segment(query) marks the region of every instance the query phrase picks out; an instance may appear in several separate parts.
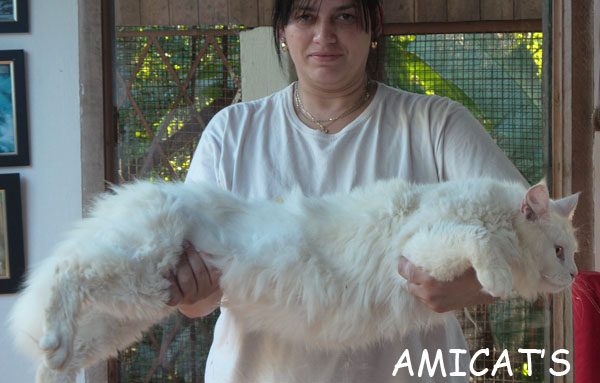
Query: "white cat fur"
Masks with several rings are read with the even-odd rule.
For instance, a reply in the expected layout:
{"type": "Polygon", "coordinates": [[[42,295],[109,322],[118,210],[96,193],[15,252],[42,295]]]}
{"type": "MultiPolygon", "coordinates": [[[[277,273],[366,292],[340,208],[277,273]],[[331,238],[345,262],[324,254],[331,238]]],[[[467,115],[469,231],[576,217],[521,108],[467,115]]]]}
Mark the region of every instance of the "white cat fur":
{"type": "Polygon", "coordinates": [[[522,186],[483,178],[419,186],[398,180],[384,181],[346,193],[311,199],[294,192],[282,202],[246,201],[209,184],[154,183],[142,181],[119,187],[99,199],[91,211],[46,260],[33,270],[11,313],[11,324],[18,345],[41,360],[37,383],[72,382],[78,370],[113,355],[138,338],[141,332],[175,310],[167,306],[169,282],[164,278],[176,265],[185,240],[214,256],[209,260],[223,272],[220,281],[225,297],[222,304],[235,312],[249,331],[270,331],[289,341],[320,349],[358,348],[411,331],[421,330],[444,321],[449,314],[434,313],[405,290],[406,281],[397,274],[398,258],[401,254],[442,280],[452,280],[472,265],[483,287],[498,298],[517,295],[533,300],[539,293],[553,293],[569,286],[577,271],[573,258],[577,246],[570,218],[577,200],[577,195],[556,202],[549,200],[546,186],[540,183],[528,190],[522,186]],[[563,246],[564,256],[555,255],[555,245],[563,246]]]}

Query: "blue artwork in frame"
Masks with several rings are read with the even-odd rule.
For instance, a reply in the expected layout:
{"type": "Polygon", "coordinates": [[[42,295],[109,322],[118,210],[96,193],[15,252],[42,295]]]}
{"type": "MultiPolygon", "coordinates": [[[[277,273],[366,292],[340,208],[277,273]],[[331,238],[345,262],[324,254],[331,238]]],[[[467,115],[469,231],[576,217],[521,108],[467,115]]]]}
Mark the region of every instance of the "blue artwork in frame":
{"type": "Polygon", "coordinates": [[[28,0],[0,0],[0,33],[24,33],[29,31],[28,14],[28,0]]]}
{"type": "Polygon", "coordinates": [[[30,160],[29,149],[27,114],[25,87],[24,60],[24,50],[7,50],[5,51],[0,51],[0,166],[20,166],[29,165],[30,160]]]}

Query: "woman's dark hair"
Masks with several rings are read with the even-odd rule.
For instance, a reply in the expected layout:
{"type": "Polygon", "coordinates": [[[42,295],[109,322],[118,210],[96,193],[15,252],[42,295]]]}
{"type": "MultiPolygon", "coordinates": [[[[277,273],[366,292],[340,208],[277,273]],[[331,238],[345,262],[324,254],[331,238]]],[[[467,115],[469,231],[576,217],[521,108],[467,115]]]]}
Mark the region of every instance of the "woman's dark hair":
{"type": "MultiPolygon", "coordinates": [[[[368,71],[372,78],[378,79],[380,77],[379,72],[379,59],[383,44],[381,37],[381,33],[383,26],[383,12],[380,0],[353,0],[354,7],[363,15],[359,19],[359,24],[366,32],[371,31],[374,41],[378,41],[378,47],[370,52],[367,72],[368,71]]],[[[281,52],[281,43],[279,31],[285,28],[289,21],[291,16],[296,9],[304,7],[313,0],[274,0],[272,15],[273,38],[276,52],[280,65],[282,65],[281,52]]]]}

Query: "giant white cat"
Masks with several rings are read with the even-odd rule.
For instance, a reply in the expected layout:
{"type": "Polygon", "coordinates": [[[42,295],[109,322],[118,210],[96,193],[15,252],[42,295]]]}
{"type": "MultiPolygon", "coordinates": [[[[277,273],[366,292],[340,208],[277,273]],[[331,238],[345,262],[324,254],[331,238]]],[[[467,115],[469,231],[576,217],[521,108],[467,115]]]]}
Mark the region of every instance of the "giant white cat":
{"type": "Polygon", "coordinates": [[[483,288],[498,298],[516,295],[531,299],[542,293],[555,293],[570,285],[577,272],[573,257],[578,247],[570,219],[577,202],[577,194],[558,201],[552,201],[543,182],[528,189],[521,185],[485,179],[474,179],[419,186],[398,180],[383,181],[348,192],[313,199],[294,192],[281,201],[245,201],[228,192],[207,184],[154,183],[142,181],[120,187],[98,199],[90,213],[45,260],[32,271],[11,313],[11,325],[18,344],[39,360],[37,383],[72,382],[78,370],[106,358],[136,340],[140,333],[175,310],[167,306],[169,282],[165,278],[175,267],[185,242],[214,255],[210,260],[222,273],[220,281],[225,297],[222,304],[237,312],[249,331],[270,331],[289,341],[320,349],[356,348],[443,322],[449,314],[434,313],[405,290],[406,281],[397,273],[399,255],[403,255],[441,280],[452,280],[472,265],[483,288]]]}

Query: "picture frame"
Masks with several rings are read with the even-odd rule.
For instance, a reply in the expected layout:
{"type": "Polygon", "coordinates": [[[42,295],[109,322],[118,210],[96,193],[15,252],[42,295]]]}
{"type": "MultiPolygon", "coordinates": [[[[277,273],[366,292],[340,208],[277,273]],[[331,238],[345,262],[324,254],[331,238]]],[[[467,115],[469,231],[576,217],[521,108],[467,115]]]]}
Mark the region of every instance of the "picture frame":
{"type": "Polygon", "coordinates": [[[25,270],[25,261],[21,201],[20,175],[16,173],[10,174],[0,174],[0,294],[11,294],[17,292],[23,277],[25,270]]]}
{"type": "Polygon", "coordinates": [[[1,50],[0,55],[0,166],[25,166],[30,164],[27,113],[24,55],[24,50],[1,50]]]}
{"type": "Polygon", "coordinates": [[[24,33],[29,32],[28,0],[0,0],[0,33],[24,33]]]}

